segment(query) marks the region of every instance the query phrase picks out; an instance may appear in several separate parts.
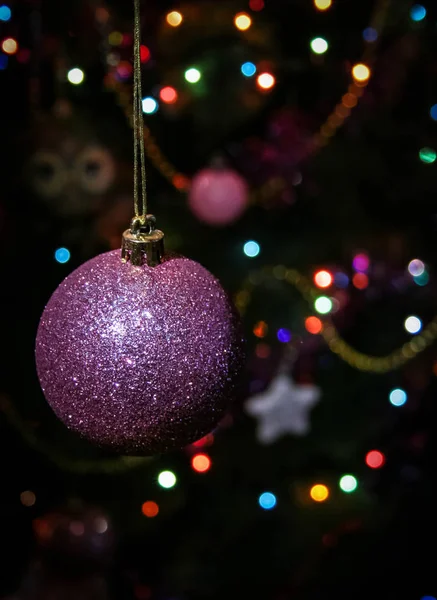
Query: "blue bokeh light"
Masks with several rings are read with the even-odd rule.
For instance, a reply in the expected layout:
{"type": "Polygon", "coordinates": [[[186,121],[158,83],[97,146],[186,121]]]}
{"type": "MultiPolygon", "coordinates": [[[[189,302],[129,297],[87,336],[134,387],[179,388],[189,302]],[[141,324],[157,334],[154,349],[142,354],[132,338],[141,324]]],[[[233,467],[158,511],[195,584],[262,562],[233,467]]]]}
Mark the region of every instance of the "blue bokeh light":
{"type": "Polygon", "coordinates": [[[265,510],[269,510],[273,509],[276,505],[277,502],[276,497],[273,493],[269,492],[263,492],[259,497],[258,501],[260,506],[265,510]]]}
{"type": "Polygon", "coordinates": [[[6,22],[10,20],[12,16],[12,14],[11,10],[8,6],[4,5],[0,5],[0,21],[6,22]]]}
{"type": "Polygon", "coordinates": [[[425,7],[419,4],[414,4],[410,11],[410,16],[413,21],[418,22],[423,20],[426,16],[427,12],[425,7]]]}
{"type": "Polygon", "coordinates": [[[2,53],[0,53],[0,70],[3,70],[7,68],[8,64],[8,56],[2,53]]]}
{"type": "Polygon", "coordinates": [[[260,247],[258,243],[252,240],[245,243],[244,246],[243,250],[245,255],[251,258],[253,258],[259,255],[260,251],[260,247]]]}
{"type": "Polygon", "coordinates": [[[406,393],[403,389],[397,388],[395,389],[394,389],[390,392],[389,397],[390,403],[394,406],[398,407],[402,406],[406,403],[407,399],[407,395],[406,393]]]}
{"type": "Polygon", "coordinates": [[[251,62],[244,62],[246,63],[242,64],[241,69],[242,74],[246,77],[250,77],[254,76],[257,70],[257,68],[255,64],[251,62]]]}
{"type": "Polygon", "coordinates": [[[147,114],[155,114],[158,110],[159,106],[157,101],[152,97],[149,96],[142,99],[142,108],[144,113],[147,114]]]}
{"type": "Polygon", "coordinates": [[[349,278],[345,273],[341,272],[337,272],[334,276],[334,282],[337,287],[342,288],[346,288],[349,284],[349,278]]]}
{"type": "Polygon", "coordinates": [[[282,343],[286,343],[290,342],[292,336],[291,332],[288,329],[282,328],[278,330],[277,335],[278,340],[282,343]]]}
{"type": "Polygon", "coordinates": [[[55,259],[58,263],[63,264],[67,263],[70,259],[71,255],[70,251],[66,248],[62,247],[63,248],[58,248],[55,252],[55,259]]]}
{"type": "Polygon", "coordinates": [[[425,595],[427,596],[423,596],[420,600],[437,600],[436,597],[432,596],[425,595]]]}
{"type": "Polygon", "coordinates": [[[432,119],[437,121],[437,104],[435,104],[431,107],[430,111],[430,115],[432,119]]]}
{"type": "Polygon", "coordinates": [[[377,30],[371,27],[367,27],[363,32],[363,39],[367,42],[374,42],[378,39],[378,34],[377,30]]]}

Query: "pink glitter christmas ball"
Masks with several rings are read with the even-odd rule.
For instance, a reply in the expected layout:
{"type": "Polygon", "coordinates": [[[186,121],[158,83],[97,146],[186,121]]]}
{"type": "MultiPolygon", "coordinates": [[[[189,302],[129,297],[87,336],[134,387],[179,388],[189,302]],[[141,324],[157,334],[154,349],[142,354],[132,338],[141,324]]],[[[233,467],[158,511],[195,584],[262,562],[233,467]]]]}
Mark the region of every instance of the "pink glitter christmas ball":
{"type": "Polygon", "coordinates": [[[237,220],[246,209],[248,202],[248,190],[246,182],[239,174],[232,170],[225,168],[218,169],[214,168],[208,168],[199,172],[193,179],[189,197],[189,205],[194,215],[201,221],[214,226],[224,226],[237,220]]]}
{"type": "Polygon", "coordinates": [[[41,318],[36,341],[36,359],[38,375],[46,398],[56,414],[68,427],[99,446],[127,454],[155,454],[182,447],[201,438],[216,425],[232,398],[236,380],[244,359],[243,342],[237,317],[232,306],[219,282],[202,265],[185,258],[166,255],[163,262],[154,268],[123,263],[118,250],[100,255],[86,263],[69,275],[53,294],[41,318]]]}

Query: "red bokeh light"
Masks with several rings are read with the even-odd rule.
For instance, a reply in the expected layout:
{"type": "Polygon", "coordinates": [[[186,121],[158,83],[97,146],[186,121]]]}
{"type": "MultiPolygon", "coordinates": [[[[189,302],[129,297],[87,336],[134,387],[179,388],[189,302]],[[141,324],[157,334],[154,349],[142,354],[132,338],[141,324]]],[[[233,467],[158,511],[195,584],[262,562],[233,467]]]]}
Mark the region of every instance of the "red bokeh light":
{"type": "Polygon", "coordinates": [[[332,285],[333,281],[333,277],[331,273],[325,270],[320,270],[315,273],[314,278],[314,283],[320,288],[327,288],[332,285]]]}
{"type": "Polygon", "coordinates": [[[385,458],[384,454],[377,450],[372,450],[367,453],[365,460],[366,464],[371,468],[376,469],[381,468],[385,463],[385,458]]]}
{"type": "Polygon", "coordinates": [[[145,63],[146,62],[150,59],[151,55],[151,53],[148,47],[144,45],[141,45],[140,53],[141,61],[141,62],[145,63]]]}
{"type": "Polygon", "coordinates": [[[305,321],[305,327],[309,333],[314,334],[314,335],[318,334],[322,331],[323,327],[322,321],[318,318],[314,316],[310,316],[312,317],[308,317],[305,321]]]}
{"type": "Polygon", "coordinates": [[[352,281],[353,285],[358,289],[362,290],[368,287],[369,281],[369,280],[368,276],[364,273],[358,272],[360,273],[357,273],[353,276],[352,281]]]}
{"type": "Polygon", "coordinates": [[[159,508],[158,504],[152,501],[146,501],[142,506],[142,511],[143,515],[149,518],[152,518],[157,516],[159,512],[159,508]]]}
{"type": "Polygon", "coordinates": [[[256,12],[256,11],[260,11],[264,8],[265,4],[264,0],[250,0],[249,3],[249,5],[250,9],[256,12]]]}
{"type": "Polygon", "coordinates": [[[160,99],[165,103],[169,104],[173,104],[177,101],[178,97],[177,91],[172,87],[171,86],[167,86],[163,88],[162,88],[160,92],[160,99]]]}

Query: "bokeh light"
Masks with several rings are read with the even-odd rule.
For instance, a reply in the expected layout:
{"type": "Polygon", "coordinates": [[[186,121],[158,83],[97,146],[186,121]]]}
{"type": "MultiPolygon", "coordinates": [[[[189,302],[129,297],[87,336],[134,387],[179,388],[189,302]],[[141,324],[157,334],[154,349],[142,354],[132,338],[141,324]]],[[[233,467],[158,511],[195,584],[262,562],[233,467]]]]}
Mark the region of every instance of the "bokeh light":
{"type": "Polygon", "coordinates": [[[359,272],[366,272],[369,268],[370,264],[370,260],[368,256],[363,253],[361,253],[356,255],[353,259],[352,263],[354,270],[358,271],[359,272]]]}
{"type": "Polygon", "coordinates": [[[355,80],[360,83],[363,83],[369,80],[371,72],[368,66],[362,63],[357,63],[352,69],[352,75],[355,80]]]}
{"type": "Polygon", "coordinates": [[[268,327],[267,323],[263,321],[258,321],[255,325],[253,329],[253,332],[255,336],[259,338],[263,338],[267,335],[268,331],[268,327]]]}
{"type": "Polygon", "coordinates": [[[122,32],[114,31],[109,34],[108,39],[109,44],[113,46],[120,46],[123,42],[123,36],[122,32]]]}
{"type": "Polygon", "coordinates": [[[185,71],[184,78],[185,76],[186,81],[193,84],[199,82],[201,78],[201,73],[197,68],[193,67],[191,67],[185,71]]]}
{"type": "Polygon", "coordinates": [[[252,20],[250,16],[246,13],[240,13],[236,15],[234,19],[234,23],[237,29],[241,31],[245,31],[249,29],[252,23],[252,20]]]}
{"type": "Polygon", "coordinates": [[[430,115],[432,119],[437,121],[437,104],[434,104],[430,109],[430,115]]]}
{"type": "Polygon", "coordinates": [[[329,490],[326,485],[320,484],[316,484],[311,487],[310,491],[310,495],[313,500],[317,502],[324,502],[329,496],[329,490]]]}
{"type": "Polygon", "coordinates": [[[260,251],[260,247],[258,243],[256,241],[250,240],[245,243],[243,248],[244,254],[248,257],[253,258],[259,255],[260,251]]]}
{"type": "Polygon", "coordinates": [[[282,328],[277,331],[277,336],[278,340],[282,343],[288,343],[291,341],[292,335],[289,329],[282,328]]]}
{"type": "Polygon", "coordinates": [[[417,22],[421,21],[425,18],[427,13],[426,8],[422,5],[418,4],[414,4],[416,5],[413,5],[410,11],[410,16],[413,21],[417,22]]]}
{"type": "Polygon", "coordinates": [[[419,157],[422,162],[426,164],[430,164],[434,163],[437,157],[437,154],[435,150],[429,147],[425,147],[420,149],[419,153],[419,157]]]}
{"type": "Polygon", "coordinates": [[[324,54],[328,49],[328,43],[324,38],[320,37],[316,37],[311,40],[310,45],[312,51],[316,54],[321,55],[319,54],[324,54]]]}
{"type": "Polygon", "coordinates": [[[58,263],[63,264],[67,263],[70,259],[71,258],[71,254],[69,250],[67,248],[61,247],[62,248],[58,248],[55,252],[55,259],[58,263]]]}
{"type": "Polygon", "coordinates": [[[314,0],[314,4],[315,8],[321,11],[322,11],[326,10],[330,8],[332,4],[332,0],[314,0]]]}
{"type": "Polygon", "coordinates": [[[157,503],[153,501],[147,501],[143,503],[142,507],[142,511],[143,515],[149,518],[153,518],[157,516],[159,512],[159,507],[157,503]]]}
{"type": "Polygon", "coordinates": [[[376,469],[381,468],[385,463],[385,458],[384,454],[377,450],[371,450],[366,454],[365,461],[367,466],[371,468],[376,469]]]}
{"type": "Polygon", "coordinates": [[[334,282],[336,286],[342,289],[346,288],[349,284],[349,278],[345,273],[341,272],[337,272],[334,277],[334,282]]]}
{"type": "Polygon", "coordinates": [[[160,486],[166,489],[169,489],[175,486],[177,479],[175,475],[172,471],[162,471],[158,476],[158,482],[160,486]]]}
{"type": "Polygon", "coordinates": [[[367,275],[364,273],[359,272],[353,275],[352,282],[355,288],[362,290],[368,287],[369,283],[369,279],[367,275]]]}
{"type": "Polygon", "coordinates": [[[268,90],[272,88],[275,84],[276,81],[274,76],[270,73],[265,72],[260,74],[257,79],[257,84],[260,88],[264,90],[268,90]]]}
{"type": "Polygon", "coordinates": [[[257,70],[256,65],[249,61],[242,64],[241,69],[242,74],[246,77],[251,77],[255,75],[257,70]]]}
{"type": "Polygon", "coordinates": [[[260,507],[264,509],[265,510],[269,510],[273,509],[276,505],[277,501],[276,497],[273,493],[269,492],[264,492],[259,496],[258,500],[260,507]]]}
{"type": "Polygon", "coordinates": [[[4,39],[1,46],[4,53],[8,55],[13,55],[17,53],[18,49],[18,45],[17,41],[13,38],[7,38],[5,39],[4,39]]]}
{"type": "Polygon", "coordinates": [[[422,323],[420,319],[416,316],[409,316],[405,321],[404,326],[407,332],[411,334],[416,334],[420,331],[422,327],[422,323]]]}
{"type": "Polygon", "coordinates": [[[315,310],[320,314],[327,314],[332,310],[333,306],[332,300],[328,297],[324,296],[319,296],[316,300],[314,304],[315,310]]]}
{"type": "Polygon", "coordinates": [[[265,4],[264,0],[250,0],[249,2],[249,6],[251,10],[256,11],[254,12],[260,11],[264,8],[265,4]]]}
{"type": "Polygon", "coordinates": [[[79,85],[84,82],[85,75],[83,71],[79,68],[76,67],[68,71],[67,76],[68,81],[72,84],[75,85],[79,85]]]}
{"type": "Polygon", "coordinates": [[[10,20],[12,16],[12,14],[11,10],[8,6],[4,5],[0,6],[0,21],[6,22],[10,20]]]}
{"type": "Polygon", "coordinates": [[[305,321],[305,327],[308,332],[315,335],[320,333],[322,331],[323,327],[322,321],[318,318],[314,316],[309,316],[305,321]]]}
{"type": "Polygon", "coordinates": [[[207,454],[201,453],[196,455],[191,458],[191,463],[193,470],[199,473],[206,473],[211,467],[212,462],[210,458],[207,454]]]}
{"type": "Polygon", "coordinates": [[[27,507],[31,507],[35,505],[36,501],[36,496],[34,492],[29,490],[25,491],[23,491],[20,495],[20,500],[23,506],[27,507]]]}
{"type": "Polygon", "coordinates": [[[140,50],[140,58],[142,63],[145,63],[149,61],[151,56],[151,53],[148,47],[144,45],[141,45],[140,50]]]}
{"type": "Polygon", "coordinates": [[[408,265],[408,270],[411,275],[415,277],[422,275],[425,271],[425,264],[419,259],[412,259],[408,265]]]}
{"type": "Polygon", "coordinates": [[[174,88],[170,86],[166,86],[161,89],[159,94],[160,98],[164,103],[169,104],[173,104],[177,102],[178,96],[177,92],[174,88]]]}
{"type": "Polygon", "coordinates": [[[420,598],[422,599],[419,600],[437,600],[436,597],[427,595],[420,598]]]}
{"type": "Polygon", "coordinates": [[[166,20],[169,25],[173,27],[178,27],[183,21],[183,17],[181,13],[177,11],[170,11],[166,16],[166,20]]]}
{"type": "Polygon", "coordinates": [[[395,388],[390,392],[389,396],[389,400],[392,405],[398,407],[402,406],[406,403],[407,399],[407,395],[405,391],[403,389],[399,388],[395,388]]]}
{"type": "Polygon", "coordinates": [[[414,283],[419,286],[424,286],[428,284],[429,280],[429,275],[426,271],[420,275],[416,276],[413,277],[414,283]]]}
{"type": "Polygon", "coordinates": [[[7,68],[8,64],[8,56],[4,54],[0,54],[0,70],[4,70],[7,68]]]}
{"type": "Polygon", "coordinates": [[[158,111],[159,106],[157,100],[152,97],[147,97],[142,100],[142,108],[144,113],[149,115],[154,114],[158,111]]]}
{"type": "Polygon", "coordinates": [[[314,278],[314,283],[320,288],[327,288],[331,286],[333,282],[333,277],[331,273],[325,270],[320,270],[315,273],[314,278]]]}
{"type": "Polygon", "coordinates": [[[339,486],[342,491],[346,493],[350,493],[356,490],[358,485],[358,482],[356,478],[352,475],[347,474],[349,475],[346,475],[342,476],[339,482],[339,486]]]}
{"type": "Polygon", "coordinates": [[[378,33],[377,30],[371,27],[367,27],[363,32],[363,39],[367,42],[371,43],[376,41],[378,37],[378,33]]]}

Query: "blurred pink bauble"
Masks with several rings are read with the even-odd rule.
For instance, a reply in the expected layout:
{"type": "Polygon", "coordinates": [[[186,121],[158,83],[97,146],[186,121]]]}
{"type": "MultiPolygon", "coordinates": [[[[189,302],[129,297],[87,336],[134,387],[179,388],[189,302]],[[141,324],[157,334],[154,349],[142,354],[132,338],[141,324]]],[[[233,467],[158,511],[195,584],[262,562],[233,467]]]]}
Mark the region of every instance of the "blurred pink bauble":
{"type": "Polygon", "coordinates": [[[224,226],[236,221],[244,212],[248,203],[248,187],[243,178],[233,170],[225,168],[208,168],[197,173],[193,179],[189,197],[189,207],[198,220],[213,226],[224,226]]]}

